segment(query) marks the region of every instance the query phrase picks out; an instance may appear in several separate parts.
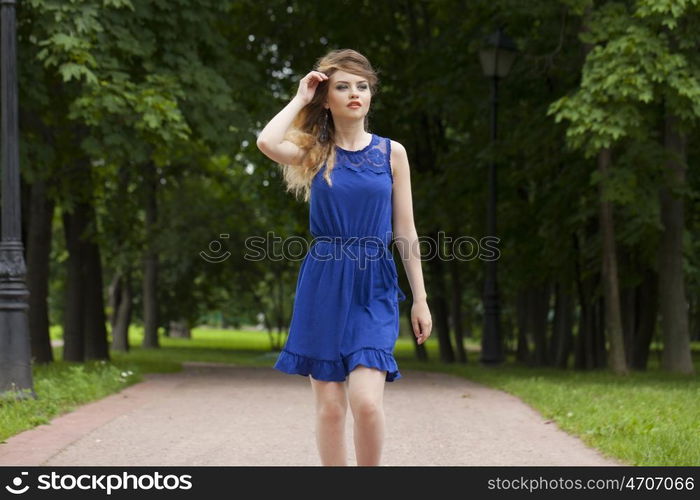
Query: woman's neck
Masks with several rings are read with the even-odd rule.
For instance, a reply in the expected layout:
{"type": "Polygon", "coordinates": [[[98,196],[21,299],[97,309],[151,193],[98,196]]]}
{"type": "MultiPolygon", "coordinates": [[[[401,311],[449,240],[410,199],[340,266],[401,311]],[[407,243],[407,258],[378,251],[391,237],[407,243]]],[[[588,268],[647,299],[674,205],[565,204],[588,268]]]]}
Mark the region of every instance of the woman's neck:
{"type": "Polygon", "coordinates": [[[362,121],[355,121],[349,124],[337,123],[335,125],[334,138],[336,145],[344,149],[351,150],[355,150],[365,146],[367,142],[368,133],[364,130],[364,120],[362,121]]]}

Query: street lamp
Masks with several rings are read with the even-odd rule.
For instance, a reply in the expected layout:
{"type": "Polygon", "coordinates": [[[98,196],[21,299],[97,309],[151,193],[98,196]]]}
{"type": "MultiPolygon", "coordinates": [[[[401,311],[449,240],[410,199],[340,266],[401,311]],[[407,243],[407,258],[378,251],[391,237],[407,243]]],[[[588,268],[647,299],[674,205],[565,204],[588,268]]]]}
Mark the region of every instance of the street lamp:
{"type": "MultiPolygon", "coordinates": [[[[498,82],[508,74],[515,58],[517,50],[515,43],[499,28],[486,40],[486,46],[482,48],[479,55],[484,75],[492,80],[492,103],[491,124],[492,153],[489,169],[487,212],[487,236],[491,238],[496,237],[496,193],[497,181],[495,156],[497,133],[498,82]]],[[[480,363],[485,364],[498,364],[504,360],[502,339],[500,329],[500,313],[499,296],[497,282],[497,262],[494,258],[486,262],[484,292],[483,298],[484,308],[484,329],[482,340],[480,363]]]]}
{"type": "Polygon", "coordinates": [[[32,380],[31,355],[28,321],[28,290],[25,283],[26,269],[21,238],[21,216],[20,205],[18,143],[18,114],[16,48],[16,17],[15,0],[0,0],[0,29],[1,101],[2,113],[1,117],[2,203],[2,238],[0,242],[0,395],[19,399],[36,398],[32,380]]]}
{"type": "Polygon", "coordinates": [[[491,78],[503,78],[507,76],[514,61],[517,53],[517,48],[514,42],[503,31],[501,27],[487,38],[486,45],[480,51],[480,59],[483,71],[485,76],[491,78]]]}

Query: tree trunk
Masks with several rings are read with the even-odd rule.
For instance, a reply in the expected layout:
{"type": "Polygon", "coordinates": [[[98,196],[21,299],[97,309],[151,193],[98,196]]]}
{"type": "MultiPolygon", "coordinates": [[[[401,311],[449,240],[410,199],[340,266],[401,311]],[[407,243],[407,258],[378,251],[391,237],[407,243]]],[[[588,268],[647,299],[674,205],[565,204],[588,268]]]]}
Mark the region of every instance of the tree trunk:
{"type": "Polygon", "coordinates": [[[473,328],[473,312],[471,306],[471,301],[464,311],[463,321],[464,329],[464,337],[468,339],[474,339],[473,328]]]}
{"type": "Polygon", "coordinates": [[[573,321],[573,298],[567,287],[560,282],[556,282],[555,306],[553,326],[551,358],[555,366],[565,370],[568,366],[568,361],[571,350],[573,333],[572,331],[573,321]]]}
{"type": "MultiPolygon", "coordinates": [[[[579,370],[592,369],[599,365],[598,356],[595,346],[598,328],[596,322],[596,306],[598,302],[595,291],[599,285],[600,273],[590,273],[584,277],[583,272],[583,267],[579,236],[574,233],[573,238],[574,254],[575,280],[579,306],[579,315],[578,334],[575,340],[575,351],[574,368],[579,370]]],[[[585,236],[591,239],[597,230],[597,218],[591,218],[585,226],[585,236]]]]}
{"type": "Polygon", "coordinates": [[[64,211],[62,215],[66,246],[68,257],[66,267],[66,277],[63,324],[63,361],[84,362],[84,297],[83,286],[85,281],[84,262],[84,247],[80,239],[87,225],[85,210],[75,205],[72,213],[64,211]]]}
{"type": "Polygon", "coordinates": [[[118,307],[114,315],[115,319],[112,335],[112,348],[119,351],[126,352],[130,350],[128,339],[128,330],[131,322],[132,306],[132,289],[130,272],[127,270],[124,274],[119,277],[119,284],[120,296],[118,302],[118,307]]]}
{"type": "MultiPolygon", "coordinates": [[[[582,295],[583,291],[579,285],[579,298],[582,307],[581,322],[577,350],[576,367],[596,367],[606,363],[600,357],[601,347],[605,349],[605,331],[598,326],[604,323],[608,329],[607,334],[610,340],[610,366],[615,373],[627,373],[621,318],[613,217],[611,203],[603,199],[603,193],[607,171],[611,164],[610,148],[603,148],[598,154],[598,168],[602,176],[599,186],[600,207],[599,219],[602,242],[602,283],[604,308],[600,309],[596,304],[588,311],[585,306],[590,295],[582,295]]],[[[589,5],[584,10],[583,20],[579,32],[584,33],[589,31],[589,24],[593,8],[589,5]]],[[[594,46],[584,42],[581,47],[585,58],[594,46]]]]}
{"type": "MultiPolygon", "coordinates": [[[[632,363],[634,341],[638,325],[637,286],[623,283],[621,283],[620,298],[621,315],[625,354],[627,367],[631,367],[632,363]]],[[[637,276],[637,271],[635,264],[635,256],[634,251],[625,247],[621,247],[618,253],[619,270],[622,276],[637,276]]]]}
{"type": "Polygon", "coordinates": [[[602,245],[602,273],[605,308],[604,307],[605,333],[610,343],[609,357],[608,362],[610,369],[616,374],[624,374],[628,372],[626,362],[620,305],[615,236],[612,203],[604,198],[605,185],[611,164],[611,153],[609,148],[603,148],[598,155],[598,167],[602,178],[599,185],[600,207],[600,222],[602,245]]]}
{"type": "Polygon", "coordinates": [[[669,185],[664,185],[659,189],[661,220],[664,227],[661,237],[658,256],[660,309],[663,344],[662,368],[667,371],[693,375],[694,371],[690,348],[690,336],[688,326],[688,304],[685,293],[683,261],[684,203],[681,195],[675,195],[671,190],[685,187],[686,181],[685,171],[686,167],[686,137],[678,130],[679,118],[667,111],[665,119],[665,148],[671,156],[665,165],[670,179],[669,185]]]}
{"type": "MultiPolygon", "coordinates": [[[[504,359],[508,359],[508,356],[516,353],[517,348],[516,344],[517,340],[517,330],[514,318],[509,314],[502,315],[501,324],[501,334],[504,352],[504,359]]],[[[507,299],[504,294],[501,294],[502,303],[507,303],[507,299]]]]}
{"type": "Polygon", "coordinates": [[[549,365],[547,341],[549,303],[550,297],[550,287],[548,283],[543,283],[538,285],[533,285],[529,290],[529,300],[528,315],[530,319],[530,331],[532,332],[534,343],[534,349],[533,364],[536,366],[544,366],[549,365]]]}
{"type": "Polygon", "coordinates": [[[462,324],[462,286],[460,278],[460,273],[461,261],[456,258],[452,258],[449,262],[449,266],[451,274],[452,322],[456,344],[456,354],[458,363],[467,363],[467,354],[464,345],[464,340],[462,324]]]}
{"type": "Polygon", "coordinates": [[[517,294],[516,304],[517,324],[517,336],[516,359],[519,363],[524,363],[528,364],[530,361],[530,353],[528,340],[531,333],[529,329],[528,313],[529,307],[529,300],[528,302],[529,293],[527,289],[520,289],[517,294]]]}
{"type": "Polygon", "coordinates": [[[55,204],[47,195],[47,183],[43,180],[37,180],[31,187],[29,216],[26,220],[28,226],[26,251],[27,255],[27,271],[26,278],[29,291],[29,331],[31,346],[31,351],[34,362],[42,364],[54,362],[53,351],[51,345],[49,327],[50,325],[47,300],[49,291],[49,273],[52,236],[52,222],[55,204]]]}
{"type": "Polygon", "coordinates": [[[110,312],[108,318],[113,333],[122,294],[122,274],[118,271],[113,274],[112,281],[108,289],[108,303],[110,312]]]}
{"type": "Polygon", "coordinates": [[[637,286],[638,321],[632,350],[633,354],[631,363],[631,367],[636,370],[646,370],[651,342],[656,328],[658,311],[658,282],[656,273],[653,269],[648,268],[644,270],[643,281],[637,286]]]}
{"type": "Polygon", "coordinates": [[[84,260],[85,278],[83,291],[85,296],[83,301],[85,353],[85,359],[90,360],[109,360],[109,354],[107,337],[102,268],[99,245],[93,238],[97,227],[95,210],[91,203],[83,205],[87,212],[88,228],[92,228],[93,232],[85,235],[83,256],[84,260]]]}
{"type": "Polygon", "coordinates": [[[696,294],[691,293],[688,295],[689,309],[689,330],[691,338],[691,342],[698,341],[698,302],[696,294]]]}
{"type": "MultiPolygon", "coordinates": [[[[431,275],[434,279],[434,284],[432,290],[434,299],[431,304],[435,307],[435,312],[432,316],[434,320],[433,326],[436,331],[439,343],[440,361],[447,363],[453,363],[455,360],[454,350],[452,346],[448,320],[449,314],[449,309],[446,294],[445,274],[442,257],[442,251],[439,250],[437,255],[428,261],[431,271],[431,275]]],[[[435,232],[434,235],[434,241],[438,242],[438,250],[440,247],[440,240],[435,232]]]]}
{"type": "Polygon", "coordinates": [[[143,300],[144,334],[142,348],[159,348],[158,329],[158,313],[157,290],[158,268],[158,256],[155,247],[155,237],[157,221],[157,188],[158,178],[155,165],[151,161],[145,165],[144,177],[145,197],[145,221],[146,245],[144,257],[143,300]]]}

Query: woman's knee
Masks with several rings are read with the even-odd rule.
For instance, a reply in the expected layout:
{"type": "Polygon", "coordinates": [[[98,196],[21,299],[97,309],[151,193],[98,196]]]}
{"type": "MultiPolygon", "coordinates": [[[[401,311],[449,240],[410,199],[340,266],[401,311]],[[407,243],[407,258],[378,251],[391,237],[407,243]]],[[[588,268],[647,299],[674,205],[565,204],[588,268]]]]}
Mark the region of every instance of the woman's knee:
{"type": "Polygon", "coordinates": [[[351,399],[351,405],[353,416],[357,419],[368,419],[375,418],[381,414],[383,410],[383,405],[381,400],[375,397],[370,397],[362,395],[357,395],[351,399]]]}
{"type": "Polygon", "coordinates": [[[316,412],[317,410],[317,416],[325,421],[329,421],[338,422],[345,418],[347,410],[347,406],[342,402],[332,399],[330,400],[322,400],[317,403],[316,412]]]}
{"type": "Polygon", "coordinates": [[[312,379],[312,383],[315,395],[317,415],[325,420],[338,420],[345,417],[347,410],[347,394],[343,383],[318,381],[312,379]]]}

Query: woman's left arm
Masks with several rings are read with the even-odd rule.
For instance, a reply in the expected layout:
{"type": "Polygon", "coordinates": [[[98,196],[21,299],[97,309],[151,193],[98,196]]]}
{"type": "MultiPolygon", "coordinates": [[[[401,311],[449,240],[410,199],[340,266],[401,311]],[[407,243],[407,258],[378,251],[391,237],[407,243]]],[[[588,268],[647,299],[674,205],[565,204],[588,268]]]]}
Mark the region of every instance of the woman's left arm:
{"type": "Polygon", "coordinates": [[[414,222],[409,163],[406,150],[399,142],[391,140],[391,166],[394,180],[393,187],[393,235],[398,247],[411,288],[413,300],[411,315],[412,329],[419,345],[425,342],[432,332],[432,319],[427,303],[427,294],[425,289],[421,265],[420,251],[417,233],[414,222]]]}

